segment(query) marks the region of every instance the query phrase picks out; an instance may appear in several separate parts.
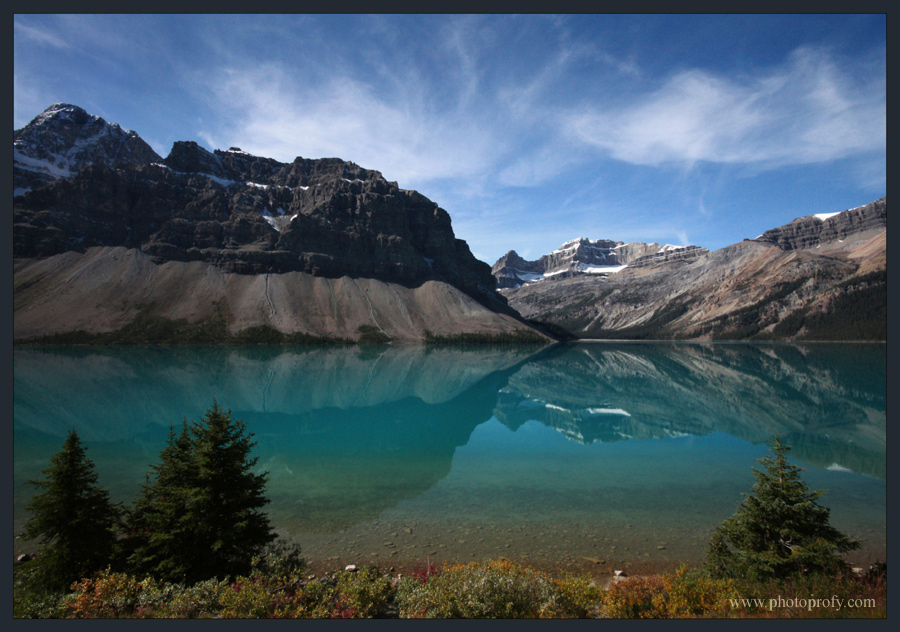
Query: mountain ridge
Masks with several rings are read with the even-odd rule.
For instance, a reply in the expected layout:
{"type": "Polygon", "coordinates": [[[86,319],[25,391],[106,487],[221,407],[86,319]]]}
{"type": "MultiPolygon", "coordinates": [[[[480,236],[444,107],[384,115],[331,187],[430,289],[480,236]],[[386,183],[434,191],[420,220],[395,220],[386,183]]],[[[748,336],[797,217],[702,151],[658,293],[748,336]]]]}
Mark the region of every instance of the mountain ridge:
{"type": "Polygon", "coordinates": [[[566,278],[583,274],[597,274],[604,275],[619,272],[627,266],[644,266],[655,262],[673,260],[693,260],[709,251],[704,248],[691,245],[687,246],[661,245],[657,243],[624,242],[605,239],[593,240],[581,237],[566,242],[552,252],[532,261],[527,261],[511,249],[493,265],[491,270],[497,281],[497,287],[501,289],[518,287],[530,282],[538,282],[551,277],[566,278]]]}
{"type": "Polygon", "coordinates": [[[854,209],[801,218],[766,232],[755,240],[747,239],[688,261],[659,261],[596,277],[552,278],[517,288],[502,289],[511,306],[527,318],[561,327],[580,338],[722,340],[886,340],[886,197],[854,209]]]}
{"type": "MultiPolygon", "coordinates": [[[[233,333],[245,326],[270,327],[284,334],[299,333],[326,338],[358,339],[361,331],[377,330],[377,339],[417,340],[463,335],[545,337],[521,320],[496,291],[489,266],[473,257],[466,242],[455,237],[448,212],[424,196],[387,181],[380,173],[337,158],[307,159],[300,157],[289,163],[252,155],[237,148],[209,152],[193,141],[178,141],[164,160],[154,153],[139,158],[101,154],[105,145],[91,144],[96,151],[73,173],[58,171],[56,177],[14,197],[15,339],[23,339],[79,331],[109,333],[97,325],[123,327],[139,314],[193,321],[216,316],[210,305],[188,307],[192,290],[228,304],[228,330],[233,333]],[[364,293],[359,306],[355,293],[337,296],[321,283],[298,282],[309,293],[293,296],[294,303],[276,304],[267,291],[269,279],[285,277],[368,280],[373,298],[364,293]],[[302,305],[333,304],[332,315],[352,308],[360,313],[343,319],[304,318],[302,305]],[[406,305],[397,288],[412,291],[427,285],[447,291],[421,294],[406,305]],[[139,288],[120,281],[120,261],[129,261],[128,273],[147,287],[139,288]],[[390,328],[377,321],[378,310],[398,313],[390,328]],[[117,303],[91,302],[101,296],[120,296],[117,303]],[[182,308],[163,297],[185,296],[182,308]],[[83,297],[76,305],[66,297],[73,291],[83,297]],[[81,277],[72,278],[65,266],[79,268],[81,277]],[[59,316],[53,322],[41,316],[42,311],[59,316]]],[[[72,106],[53,106],[16,134],[32,138],[31,152],[56,165],[63,163],[86,125],[105,125],[104,138],[121,129],[72,106]]]]}

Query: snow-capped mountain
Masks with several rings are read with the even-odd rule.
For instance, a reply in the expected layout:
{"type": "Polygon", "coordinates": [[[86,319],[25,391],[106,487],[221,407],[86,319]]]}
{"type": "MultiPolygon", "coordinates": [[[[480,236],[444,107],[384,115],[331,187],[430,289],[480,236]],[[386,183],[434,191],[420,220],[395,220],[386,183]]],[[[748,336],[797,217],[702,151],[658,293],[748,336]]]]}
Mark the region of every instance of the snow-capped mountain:
{"type": "Polygon", "coordinates": [[[161,157],[134,132],[125,130],[115,123],[110,123],[74,105],[58,103],[52,105],[23,128],[14,132],[14,195],[18,195],[61,178],[69,178],[86,166],[96,163],[111,165],[119,163],[142,164],[161,161],[161,157]]]}
{"type": "Polygon", "coordinates": [[[583,274],[614,274],[629,266],[640,266],[659,261],[674,259],[693,259],[707,253],[707,249],[694,246],[660,245],[656,243],[630,243],[601,239],[593,240],[582,237],[566,242],[552,252],[534,261],[527,261],[511,250],[494,264],[492,271],[498,282],[498,288],[510,288],[554,277],[559,278],[583,274]]]}

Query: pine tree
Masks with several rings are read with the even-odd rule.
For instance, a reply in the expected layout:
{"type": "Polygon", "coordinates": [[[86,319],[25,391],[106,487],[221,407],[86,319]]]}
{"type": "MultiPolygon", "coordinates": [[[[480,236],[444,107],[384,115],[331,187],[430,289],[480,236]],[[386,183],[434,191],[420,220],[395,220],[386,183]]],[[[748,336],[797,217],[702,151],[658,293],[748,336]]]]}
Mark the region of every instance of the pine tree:
{"type": "Polygon", "coordinates": [[[132,565],[161,579],[191,583],[208,578],[249,573],[251,562],[274,537],[268,518],[261,510],[269,501],[264,494],[266,476],[252,473],[258,459],[249,456],[254,444],[244,422],[232,419],[230,411],[223,411],[215,401],[203,418],[189,427],[185,421],[179,434],[170,429],[168,446],[162,451],[160,464],[154,467],[156,476],[144,486],[132,513],[132,526],[137,532],[137,543],[130,558],[132,565]]]}
{"type": "Polygon", "coordinates": [[[747,494],[735,513],[718,527],[710,542],[707,553],[707,567],[716,575],[763,579],[786,577],[797,573],[816,572],[831,572],[847,567],[840,554],[859,548],[859,543],[852,540],[829,524],[830,510],[816,503],[824,491],[811,491],[799,476],[803,469],[788,463],[786,453],[791,449],[775,436],[771,449],[774,456],[759,459],[765,470],[753,469],[756,483],[751,493],[747,494]]]}
{"type": "Polygon", "coordinates": [[[29,482],[44,491],[33,498],[28,508],[33,514],[25,528],[25,536],[31,539],[38,538],[48,546],[36,560],[36,580],[44,587],[50,589],[64,589],[72,582],[90,575],[110,562],[116,540],[115,527],[119,511],[110,501],[108,491],[99,486],[92,460],[88,458],[77,433],[71,430],[60,451],[52,457],[50,468],[43,470],[46,480],[29,482]]]}
{"type": "Polygon", "coordinates": [[[182,579],[195,564],[192,560],[196,553],[191,526],[186,520],[189,492],[196,484],[195,469],[191,459],[191,439],[187,421],[183,421],[181,433],[177,434],[171,425],[167,444],[160,454],[160,464],[150,466],[155,472],[155,480],[151,483],[149,477],[135,501],[128,523],[131,533],[130,537],[128,563],[135,570],[176,581],[182,579]]]}

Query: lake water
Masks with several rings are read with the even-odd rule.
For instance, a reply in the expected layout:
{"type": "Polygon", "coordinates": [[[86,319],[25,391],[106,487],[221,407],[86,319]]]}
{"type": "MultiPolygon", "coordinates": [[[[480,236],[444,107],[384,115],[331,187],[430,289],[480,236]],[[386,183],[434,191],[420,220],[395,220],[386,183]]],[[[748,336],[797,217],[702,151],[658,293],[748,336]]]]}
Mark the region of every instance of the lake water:
{"type": "MultiPolygon", "coordinates": [[[[794,449],[789,453],[811,487],[828,491],[819,501],[831,508],[832,524],[865,543],[849,560],[859,565],[886,558],[886,346],[882,344],[804,344],[576,343],[545,348],[506,346],[226,347],[23,347],[14,350],[14,523],[20,531],[33,490],[27,481],[39,477],[71,428],[77,429],[114,500],[130,502],[164,445],[169,425],[200,418],[215,398],[253,431],[260,471],[268,471],[268,511],[278,531],[299,540],[307,559],[334,566],[347,563],[393,566],[504,557],[533,565],[603,573],[619,567],[634,571],[701,562],[709,535],[753,486],[752,468],[775,433],[794,449]]],[[[16,553],[34,546],[16,539],[16,553]]]]}

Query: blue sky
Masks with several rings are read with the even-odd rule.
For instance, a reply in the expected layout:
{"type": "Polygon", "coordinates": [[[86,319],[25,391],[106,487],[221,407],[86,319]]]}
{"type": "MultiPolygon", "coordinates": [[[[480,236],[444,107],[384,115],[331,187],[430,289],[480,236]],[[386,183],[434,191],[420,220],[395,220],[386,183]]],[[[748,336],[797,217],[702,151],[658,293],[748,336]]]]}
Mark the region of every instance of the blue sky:
{"type": "Polygon", "coordinates": [[[885,16],[463,15],[253,15],[17,15],[14,19],[14,129],[22,127],[53,102],[69,102],[136,132],[164,157],[176,140],[195,140],[210,150],[237,146],[248,152],[288,162],[296,158],[339,157],[380,172],[403,188],[416,189],[450,212],[456,236],[466,240],[477,257],[491,264],[510,248],[532,260],[577,236],[721,248],[806,214],[844,210],[870,202],[886,194],[886,25],[885,16]]]}

